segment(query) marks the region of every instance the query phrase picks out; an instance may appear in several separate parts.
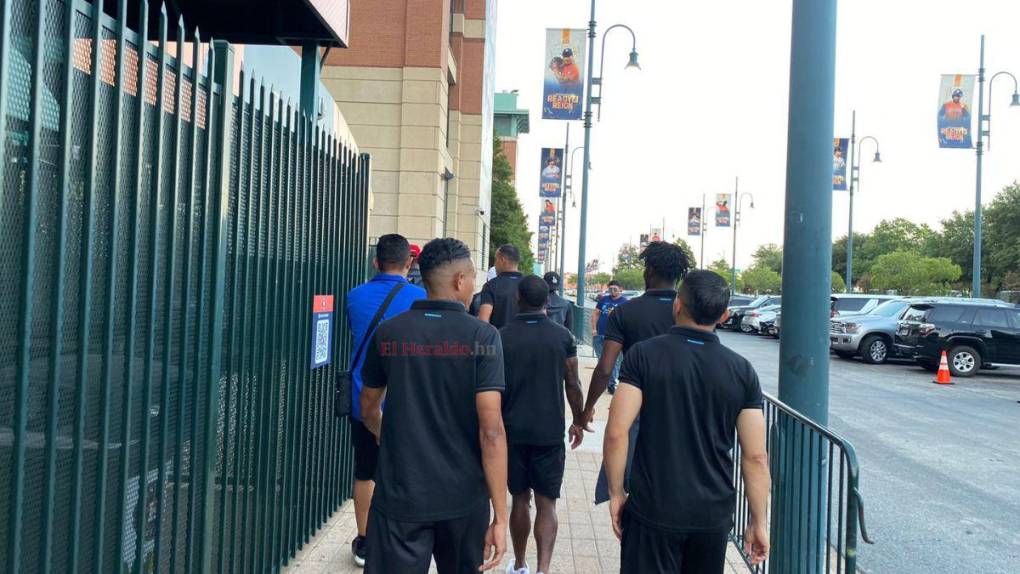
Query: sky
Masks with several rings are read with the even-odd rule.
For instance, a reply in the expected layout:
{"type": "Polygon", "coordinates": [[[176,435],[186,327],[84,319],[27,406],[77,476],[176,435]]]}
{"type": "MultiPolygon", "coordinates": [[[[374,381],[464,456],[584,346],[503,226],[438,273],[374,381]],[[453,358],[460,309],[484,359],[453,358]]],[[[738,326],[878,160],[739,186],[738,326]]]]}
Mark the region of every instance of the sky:
{"type": "MultiPolygon", "coordinates": [[[[714,194],[733,192],[736,177],[753,198],[745,199],[738,239],[737,268],[747,267],[758,244],[782,243],[792,0],[729,0],[722,2],[669,2],[661,0],[600,0],[597,10],[596,54],[607,26],[622,22],[635,29],[642,71],[625,70],[631,39],[624,29],[613,30],[606,43],[602,117],[592,130],[587,259],[599,258],[603,271],[610,268],[620,245],[664,224],[667,239],[674,234],[688,239],[696,255],[700,255],[700,239],[685,237],[687,207],[700,206],[706,193],[706,214],[711,216],[714,194]]],[[[981,34],[986,34],[986,68],[990,74],[1004,70],[1020,75],[1020,3],[1009,0],[843,0],[838,8],[835,136],[850,136],[852,111],[857,110],[857,140],[869,135],[879,139],[883,163],[872,164],[873,149],[868,142],[855,196],[854,230],[866,233],[883,219],[899,217],[936,226],[954,210],[974,209],[976,164],[974,150],[938,149],[936,123],[940,74],[977,74],[981,34]]],[[[495,82],[497,91],[519,90],[518,107],[530,110],[530,133],[518,138],[517,189],[533,230],[537,231],[539,174],[541,147],[562,147],[568,122],[572,149],[583,141],[582,123],[540,119],[545,28],[586,28],[590,9],[589,0],[504,0],[498,3],[495,82]]],[[[1020,178],[1020,108],[1008,108],[1014,85],[1008,76],[995,80],[991,148],[984,157],[984,205],[1006,185],[1020,178]]],[[[582,152],[577,152],[575,190],[578,208],[567,211],[567,268],[576,270],[582,152]]],[[[732,257],[732,229],[710,227],[705,238],[705,260],[732,257]]],[[[847,234],[848,194],[822,190],[833,194],[833,239],[847,234]]]]}

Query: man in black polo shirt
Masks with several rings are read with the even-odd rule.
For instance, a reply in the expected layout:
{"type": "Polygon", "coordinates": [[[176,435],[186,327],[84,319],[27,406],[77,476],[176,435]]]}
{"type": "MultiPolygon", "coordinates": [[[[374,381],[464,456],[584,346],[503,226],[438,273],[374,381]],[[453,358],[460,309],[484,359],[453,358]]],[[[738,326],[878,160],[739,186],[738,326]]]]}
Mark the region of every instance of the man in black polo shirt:
{"type": "Polygon", "coordinates": [[[726,319],[730,291],[724,279],[710,271],[694,271],[685,278],[673,307],[676,324],[668,333],[639,343],[626,352],[620,378],[621,385],[613,399],[604,444],[604,459],[609,481],[611,518],[615,534],[622,540],[620,573],[722,573],[735,502],[731,453],[735,428],[742,452],[742,469],[751,516],[745,530],[745,549],[755,565],[768,557],[769,545],[766,511],[770,485],[761,390],[757,376],[749,361],[722,345],[714,333],[715,325],[726,319]],[[641,423],[635,449],[629,497],[623,487],[629,447],[629,429],[640,413],[641,423]]]}
{"type": "Polygon", "coordinates": [[[515,556],[506,572],[513,574],[529,574],[525,561],[528,537],[531,531],[530,494],[534,490],[537,513],[534,526],[537,547],[537,573],[548,573],[557,531],[556,501],[560,495],[565,463],[564,429],[565,425],[565,395],[573,415],[574,424],[569,428],[573,448],[579,446],[583,437],[581,416],[583,399],[579,377],[575,343],[571,333],[547,316],[545,309],[549,292],[546,281],[531,274],[519,281],[519,314],[499,331],[503,346],[506,381],[506,399],[503,408],[509,446],[508,483],[513,502],[510,518],[510,527],[515,556]]]}
{"type": "MultiPolygon", "coordinates": [[[[608,386],[618,357],[639,342],[667,332],[674,323],[672,305],[676,295],[676,283],[687,274],[691,264],[683,250],[677,245],[665,242],[652,242],[639,254],[645,265],[644,274],[646,290],[642,296],[630,300],[614,309],[607,322],[602,354],[592,376],[588,391],[584,419],[590,423],[594,416],[595,405],[608,386]]],[[[604,469],[600,473],[596,487],[595,502],[599,504],[610,500],[604,469]]],[[[638,429],[636,424],[631,434],[636,438],[638,429]]]]}
{"type": "Polygon", "coordinates": [[[408,311],[380,324],[368,349],[362,372],[361,406],[366,427],[381,440],[375,488],[369,519],[367,574],[426,574],[433,556],[440,574],[464,574],[498,566],[505,551],[507,462],[506,441],[501,412],[504,383],[502,349],[497,329],[465,313],[474,289],[475,272],[468,247],[456,239],[433,239],[424,248],[418,260],[429,299],[415,302],[408,311]],[[495,515],[488,529],[490,499],[495,515]],[[386,416],[380,410],[385,396],[386,416]]]}
{"type": "Polygon", "coordinates": [[[497,250],[495,263],[496,277],[487,282],[482,288],[478,318],[492,324],[499,330],[517,315],[517,286],[523,275],[518,269],[520,258],[519,250],[513,245],[507,244],[502,246],[497,250]]]}

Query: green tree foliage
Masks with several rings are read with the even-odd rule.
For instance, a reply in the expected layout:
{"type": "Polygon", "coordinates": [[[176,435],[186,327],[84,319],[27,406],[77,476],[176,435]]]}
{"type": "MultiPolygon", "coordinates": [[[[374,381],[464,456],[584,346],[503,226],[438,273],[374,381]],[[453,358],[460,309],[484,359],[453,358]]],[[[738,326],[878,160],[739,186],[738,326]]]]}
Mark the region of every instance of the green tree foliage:
{"type": "Polygon", "coordinates": [[[985,212],[982,247],[984,251],[983,256],[983,268],[987,275],[985,279],[992,288],[990,292],[1010,288],[1004,284],[1008,275],[1020,273],[1020,183],[1015,182],[1010,186],[1004,189],[991,203],[985,212]]]}
{"type": "MultiPolygon", "coordinates": [[[[725,279],[727,283],[731,283],[732,277],[732,267],[723,257],[712,262],[707,269],[716,273],[725,279]]],[[[744,287],[743,282],[740,276],[738,276],[735,292],[744,292],[744,287]]],[[[733,287],[731,284],[731,290],[733,287]]]]}
{"type": "Polygon", "coordinates": [[[643,269],[631,268],[617,270],[614,277],[621,285],[624,290],[643,290],[645,286],[643,269]]]}
{"type": "Polygon", "coordinates": [[[512,183],[512,168],[502,149],[499,138],[494,136],[492,176],[491,210],[490,219],[489,265],[495,260],[496,249],[505,244],[514,244],[521,254],[520,269],[526,272],[532,271],[534,259],[530,242],[532,233],[529,229],[528,222],[518,198],[516,191],[512,183]]]}
{"type": "Polygon", "coordinates": [[[591,274],[587,276],[588,284],[593,286],[597,285],[600,286],[604,286],[610,281],[612,277],[608,273],[602,272],[597,272],[591,274]]]}
{"type": "Polygon", "coordinates": [[[840,274],[835,271],[832,271],[831,278],[831,291],[834,293],[841,293],[845,292],[846,288],[845,282],[843,278],[840,274]]]}
{"type": "Polygon", "coordinates": [[[783,248],[775,244],[771,244],[762,245],[758,247],[752,256],[754,261],[754,267],[759,267],[771,270],[777,274],[782,274],[783,248]]]}
{"type": "Polygon", "coordinates": [[[776,294],[781,291],[782,283],[782,279],[780,274],[772,269],[757,262],[754,266],[742,272],[738,282],[742,282],[745,290],[761,294],[776,294]]]}
{"type": "Polygon", "coordinates": [[[974,230],[974,212],[970,210],[962,213],[955,210],[950,217],[941,221],[941,228],[924,247],[923,254],[930,257],[947,257],[962,268],[964,278],[972,275],[973,260],[974,230]]]}
{"type": "Polygon", "coordinates": [[[697,268],[697,260],[691,247],[684,239],[680,238],[674,238],[674,244],[679,246],[686,255],[691,264],[691,269],[697,268]]]}
{"type": "Polygon", "coordinates": [[[627,269],[641,269],[643,266],[639,258],[640,252],[637,246],[627,243],[621,246],[618,253],[616,265],[614,267],[614,272],[618,272],[627,269]]]}
{"type": "MultiPolygon", "coordinates": [[[[833,242],[832,251],[832,264],[833,270],[839,274],[841,278],[846,276],[847,236],[843,236],[833,242]]],[[[862,250],[870,236],[866,234],[854,232],[854,271],[855,285],[858,279],[866,275],[866,271],[863,267],[862,250]]]]}
{"type": "Polygon", "coordinates": [[[871,270],[871,284],[873,288],[881,290],[893,290],[902,295],[927,295],[943,293],[948,290],[951,283],[959,279],[962,272],[961,268],[947,258],[922,257],[915,252],[901,250],[879,256],[874,263],[871,270]]]}

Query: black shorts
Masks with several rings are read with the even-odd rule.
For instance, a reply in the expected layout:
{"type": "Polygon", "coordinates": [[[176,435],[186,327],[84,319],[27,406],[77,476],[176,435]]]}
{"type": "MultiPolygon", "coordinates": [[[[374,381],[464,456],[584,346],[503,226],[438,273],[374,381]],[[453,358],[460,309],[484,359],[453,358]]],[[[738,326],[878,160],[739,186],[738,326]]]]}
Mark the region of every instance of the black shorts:
{"type": "Polygon", "coordinates": [[[483,557],[485,538],[490,516],[488,500],[468,515],[460,518],[433,522],[402,522],[389,519],[374,506],[370,510],[367,538],[369,553],[363,574],[427,574],[433,556],[439,574],[476,574],[484,561],[483,557]]]}
{"type": "Polygon", "coordinates": [[[653,572],[667,574],[693,573],[698,574],[720,574],[724,573],[726,549],[730,532],[671,532],[655,528],[641,522],[625,509],[622,518],[621,574],[644,574],[653,572]]]}
{"type": "Polygon", "coordinates": [[[379,447],[374,436],[362,422],[350,417],[350,422],[354,455],[354,475],[356,480],[365,481],[374,480],[378,461],[379,447]]]}
{"type": "Polygon", "coordinates": [[[565,458],[565,446],[562,442],[555,445],[545,445],[541,446],[521,444],[508,444],[508,490],[513,495],[520,495],[531,489],[541,496],[552,499],[559,499],[564,474],[565,458]]]}

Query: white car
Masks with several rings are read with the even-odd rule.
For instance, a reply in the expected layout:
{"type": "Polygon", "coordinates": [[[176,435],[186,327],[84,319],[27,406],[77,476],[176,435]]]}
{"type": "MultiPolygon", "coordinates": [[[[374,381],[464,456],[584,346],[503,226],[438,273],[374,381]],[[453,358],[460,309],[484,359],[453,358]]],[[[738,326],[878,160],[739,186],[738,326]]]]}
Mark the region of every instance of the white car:
{"type": "Polygon", "coordinates": [[[762,322],[773,322],[781,309],[781,305],[769,305],[745,313],[741,321],[740,330],[745,333],[761,333],[762,322]]]}

